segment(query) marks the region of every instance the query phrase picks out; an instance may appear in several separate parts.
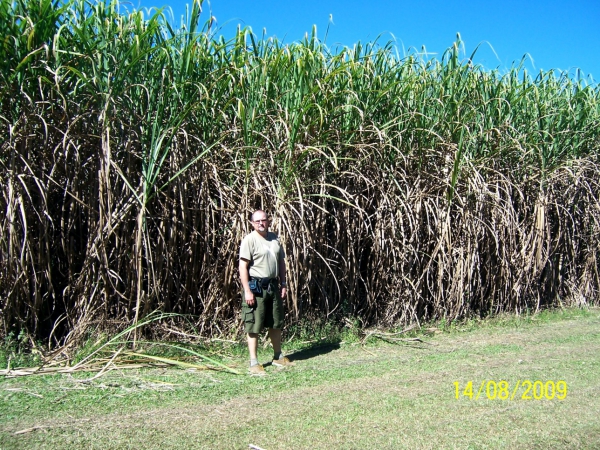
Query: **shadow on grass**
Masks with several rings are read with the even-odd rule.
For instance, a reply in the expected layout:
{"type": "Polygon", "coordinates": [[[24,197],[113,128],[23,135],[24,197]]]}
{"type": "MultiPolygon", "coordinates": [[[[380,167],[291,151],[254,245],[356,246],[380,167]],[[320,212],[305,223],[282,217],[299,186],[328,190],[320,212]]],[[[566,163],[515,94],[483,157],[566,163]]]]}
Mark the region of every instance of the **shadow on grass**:
{"type": "MultiPolygon", "coordinates": [[[[287,354],[286,352],[285,356],[292,362],[306,360],[314,357],[326,354],[332,351],[338,350],[340,346],[339,342],[329,342],[331,343],[315,344],[305,349],[304,349],[287,354]]],[[[272,365],[271,361],[263,364],[263,367],[267,367],[272,365]]]]}
{"type": "Polygon", "coordinates": [[[330,342],[328,343],[315,344],[305,349],[300,350],[290,354],[286,355],[291,361],[300,361],[309,359],[318,356],[326,354],[332,351],[338,350],[340,346],[339,342],[330,342]]]}

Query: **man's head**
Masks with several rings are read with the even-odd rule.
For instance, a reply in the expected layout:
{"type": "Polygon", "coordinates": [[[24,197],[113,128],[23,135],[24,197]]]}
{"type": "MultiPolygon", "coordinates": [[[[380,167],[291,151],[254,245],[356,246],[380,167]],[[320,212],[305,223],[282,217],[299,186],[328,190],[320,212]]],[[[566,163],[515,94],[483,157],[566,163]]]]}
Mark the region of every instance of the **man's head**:
{"type": "Polygon", "coordinates": [[[269,226],[269,220],[265,211],[260,210],[256,210],[252,215],[251,222],[253,227],[257,232],[263,236],[267,234],[269,226]]]}

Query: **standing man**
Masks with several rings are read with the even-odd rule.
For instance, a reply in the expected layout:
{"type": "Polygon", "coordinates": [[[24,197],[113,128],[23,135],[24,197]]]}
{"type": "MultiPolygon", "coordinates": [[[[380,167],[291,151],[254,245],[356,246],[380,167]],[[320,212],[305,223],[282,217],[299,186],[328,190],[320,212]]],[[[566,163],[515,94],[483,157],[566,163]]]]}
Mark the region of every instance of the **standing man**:
{"type": "Polygon", "coordinates": [[[274,351],[274,357],[272,362],[273,366],[285,366],[293,364],[281,353],[281,335],[284,318],[282,299],[286,297],[286,272],[284,259],[285,254],[276,234],[269,231],[269,220],[266,213],[261,210],[257,210],[252,215],[251,221],[254,231],[244,237],[240,246],[239,267],[240,277],[243,288],[242,303],[242,320],[244,321],[250,359],[250,373],[257,375],[266,375],[264,368],[258,361],[257,356],[258,340],[259,334],[264,327],[268,328],[269,335],[274,351]]]}

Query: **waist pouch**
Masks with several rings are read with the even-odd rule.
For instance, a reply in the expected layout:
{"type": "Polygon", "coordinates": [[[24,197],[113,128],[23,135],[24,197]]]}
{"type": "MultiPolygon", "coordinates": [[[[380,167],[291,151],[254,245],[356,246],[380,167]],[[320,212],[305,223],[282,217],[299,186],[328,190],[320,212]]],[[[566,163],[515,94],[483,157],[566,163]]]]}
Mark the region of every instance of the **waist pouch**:
{"type": "Polygon", "coordinates": [[[277,286],[278,282],[276,278],[256,278],[252,277],[249,281],[249,288],[255,295],[262,296],[263,289],[266,289],[267,293],[271,293],[272,286],[277,286]]]}

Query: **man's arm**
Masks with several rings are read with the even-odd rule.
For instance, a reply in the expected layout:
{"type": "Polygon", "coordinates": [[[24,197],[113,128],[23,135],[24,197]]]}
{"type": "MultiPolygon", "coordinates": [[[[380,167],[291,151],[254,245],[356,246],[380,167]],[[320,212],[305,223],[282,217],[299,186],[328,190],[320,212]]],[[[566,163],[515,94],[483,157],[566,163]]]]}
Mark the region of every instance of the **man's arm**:
{"type": "Polygon", "coordinates": [[[249,267],[250,261],[240,257],[239,266],[240,278],[244,291],[245,300],[249,307],[254,307],[256,304],[254,295],[250,289],[249,284],[249,267]]]}
{"type": "Polygon", "coordinates": [[[279,267],[279,275],[281,286],[281,297],[282,299],[286,297],[287,291],[286,271],[285,260],[282,258],[280,258],[278,263],[279,267]]]}

